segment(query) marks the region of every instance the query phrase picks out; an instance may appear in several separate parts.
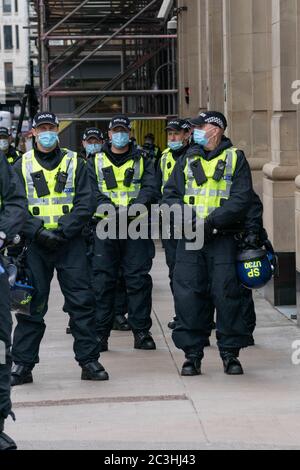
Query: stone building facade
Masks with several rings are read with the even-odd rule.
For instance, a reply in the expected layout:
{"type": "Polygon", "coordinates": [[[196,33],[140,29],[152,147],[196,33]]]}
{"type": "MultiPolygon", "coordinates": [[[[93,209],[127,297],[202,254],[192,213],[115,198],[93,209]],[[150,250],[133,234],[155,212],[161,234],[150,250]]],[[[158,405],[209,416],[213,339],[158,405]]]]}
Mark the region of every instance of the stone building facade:
{"type": "MultiPolygon", "coordinates": [[[[300,103],[300,47],[300,0],[179,0],[178,32],[179,36],[179,68],[180,114],[184,116],[195,116],[200,110],[215,109],[224,112],[228,118],[229,124],[228,134],[236,146],[244,150],[252,169],[255,188],[264,200],[264,224],[280,258],[280,274],[265,290],[265,296],[275,305],[296,305],[296,282],[300,293],[300,103]]],[[[300,325],[300,306],[298,320],[300,325]]]]}

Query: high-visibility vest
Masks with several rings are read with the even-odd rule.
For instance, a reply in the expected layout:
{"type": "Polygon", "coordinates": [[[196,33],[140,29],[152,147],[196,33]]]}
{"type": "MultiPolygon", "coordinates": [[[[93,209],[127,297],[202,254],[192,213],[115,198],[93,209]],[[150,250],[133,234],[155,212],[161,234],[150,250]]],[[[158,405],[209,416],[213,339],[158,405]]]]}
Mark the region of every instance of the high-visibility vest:
{"type": "Polygon", "coordinates": [[[236,168],[237,160],[237,149],[231,148],[209,161],[205,160],[202,156],[187,157],[186,165],[184,170],[186,182],[184,201],[188,205],[193,206],[198,216],[204,219],[217,208],[221,207],[221,203],[222,199],[229,199],[233,176],[236,168]],[[198,187],[192,171],[191,164],[200,159],[205,174],[207,178],[206,182],[198,187]],[[226,162],[226,166],[223,177],[220,181],[215,181],[213,177],[219,160],[226,162]]]}
{"type": "Polygon", "coordinates": [[[24,154],[22,160],[22,172],[25,183],[29,208],[29,212],[36,217],[43,220],[45,228],[50,229],[54,229],[58,228],[58,222],[61,217],[71,212],[76,191],[75,186],[75,180],[77,164],[77,154],[67,149],[62,149],[63,152],[66,152],[58,168],[51,170],[44,169],[35,158],[34,149],[24,154]],[[36,192],[31,174],[39,171],[43,171],[49,190],[50,194],[39,198],[36,192]],[[56,178],[58,171],[67,172],[68,176],[64,191],[60,193],[55,192],[56,178]]]}
{"type": "Polygon", "coordinates": [[[171,151],[168,147],[163,153],[161,158],[160,160],[160,164],[162,175],[162,186],[161,191],[163,192],[164,188],[170,177],[172,173],[176,163],[176,160],[174,159],[171,151]]]}
{"type": "MultiPolygon", "coordinates": [[[[108,197],[113,202],[115,206],[122,206],[127,207],[132,199],[137,198],[141,188],[141,183],[144,170],[144,162],[141,156],[136,159],[130,159],[120,167],[114,166],[105,153],[101,151],[101,153],[96,154],[94,161],[99,191],[108,197]],[[107,189],[107,188],[102,169],[112,166],[117,183],[117,187],[113,189],[107,189]],[[134,168],[134,175],[130,187],[126,187],[124,184],[126,170],[131,168],[134,168]]],[[[97,213],[98,217],[102,214],[97,213]]]]}

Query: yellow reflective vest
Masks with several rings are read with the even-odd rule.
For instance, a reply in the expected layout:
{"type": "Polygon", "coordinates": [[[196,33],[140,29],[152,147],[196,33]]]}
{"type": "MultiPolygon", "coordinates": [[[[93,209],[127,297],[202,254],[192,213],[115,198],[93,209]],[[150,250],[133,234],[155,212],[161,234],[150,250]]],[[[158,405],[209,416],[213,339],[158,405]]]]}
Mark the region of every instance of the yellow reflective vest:
{"type": "Polygon", "coordinates": [[[193,206],[197,214],[201,218],[205,218],[215,210],[221,206],[222,199],[229,199],[233,176],[236,168],[237,160],[237,148],[231,148],[226,150],[220,155],[209,161],[205,160],[202,156],[187,157],[186,165],[184,170],[186,182],[184,201],[188,205],[193,206]],[[193,174],[191,164],[200,159],[207,181],[199,187],[197,184],[193,174]],[[213,177],[219,160],[226,162],[226,165],[223,177],[220,181],[215,181],[213,177]]]}
{"type": "MultiPolygon", "coordinates": [[[[115,206],[122,206],[127,207],[132,199],[137,198],[141,188],[141,183],[144,170],[144,162],[142,156],[141,156],[136,159],[131,159],[119,167],[112,164],[107,155],[103,152],[102,152],[95,155],[94,163],[95,165],[95,170],[97,178],[99,191],[108,197],[113,202],[115,206]],[[113,189],[108,189],[103,174],[103,169],[112,166],[117,183],[117,187],[113,189]],[[134,172],[133,178],[130,187],[126,187],[124,184],[125,175],[127,170],[132,168],[134,172]]],[[[97,214],[98,216],[102,214],[97,214]]]]}
{"type": "Polygon", "coordinates": [[[35,157],[34,149],[24,154],[22,160],[22,172],[25,184],[29,208],[29,212],[36,217],[43,220],[45,228],[50,229],[54,229],[58,228],[58,222],[61,217],[71,212],[75,195],[75,180],[77,164],[77,154],[67,149],[61,149],[65,153],[59,166],[53,170],[46,170],[41,166],[35,157]],[[49,195],[38,198],[31,174],[39,171],[43,171],[49,190],[49,195]],[[56,176],[59,171],[66,172],[68,177],[63,193],[55,193],[56,176]]]}
{"type": "Polygon", "coordinates": [[[161,192],[163,192],[164,188],[170,177],[172,173],[176,163],[176,160],[174,159],[171,151],[170,148],[166,148],[168,149],[165,149],[160,160],[160,164],[162,176],[162,185],[161,192]]]}

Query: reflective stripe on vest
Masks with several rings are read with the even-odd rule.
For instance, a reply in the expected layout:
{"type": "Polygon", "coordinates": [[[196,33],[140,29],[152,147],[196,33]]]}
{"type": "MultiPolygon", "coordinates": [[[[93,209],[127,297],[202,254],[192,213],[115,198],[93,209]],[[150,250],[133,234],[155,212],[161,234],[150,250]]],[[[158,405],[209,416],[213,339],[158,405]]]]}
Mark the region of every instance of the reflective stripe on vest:
{"type": "Polygon", "coordinates": [[[34,154],[34,150],[24,154],[22,161],[22,171],[26,187],[29,209],[30,213],[36,217],[44,221],[44,226],[49,229],[54,229],[58,228],[58,220],[64,215],[72,211],[75,194],[75,179],[77,164],[77,154],[68,150],[66,154],[63,158],[59,166],[53,170],[46,170],[39,164],[34,154]],[[43,171],[49,190],[50,194],[41,198],[38,198],[33,182],[31,174],[38,171],[43,171]],[[64,191],[61,193],[56,193],[54,190],[56,182],[56,176],[59,170],[62,172],[67,172],[68,176],[64,191]]]}
{"type": "Polygon", "coordinates": [[[104,152],[96,154],[95,159],[95,168],[99,190],[105,195],[117,206],[128,206],[131,199],[137,198],[141,187],[141,181],[144,171],[144,165],[143,158],[141,157],[133,163],[133,158],[120,167],[114,166],[104,152]],[[104,178],[102,169],[111,166],[113,167],[114,172],[118,187],[108,191],[104,178]],[[130,168],[134,168],[134,174],[132,184],[128,187],[124,186],[125,171],[130,168]]]}
{"type": "Polygon", "coordinates": [[[162,175],[162,186],[161,190],[163,193],[163,190],[171,175],[173,171],[176,161],[173,157],[172,153],[168,147],[163,153],[161,159],[160,163],[162,175]]]}
{"type": "Polygon", "coordinates": [[[221,206],[221,199],[229,199],[232,182],[232,178],[236,169],[237,157],[237,149],[233,148],[226,150],[220,155],[212,160],[208,161],[199,155],[191,158],[187,158],[186,166],[184,171],[186,179],[186,184],[184,202],[190,206],[194,206],[199,217],[205,218],[217,208],[221,206]],[[205,174],[207,178],[207,181],[199,187],[196,182],[192,171],[191,164],[196,160],[200,160],[205,174]],[[220,159],[226,162],[226,166],[223,177],[220,181],[215,181],[213,178],[217,164],[220,159]]]}

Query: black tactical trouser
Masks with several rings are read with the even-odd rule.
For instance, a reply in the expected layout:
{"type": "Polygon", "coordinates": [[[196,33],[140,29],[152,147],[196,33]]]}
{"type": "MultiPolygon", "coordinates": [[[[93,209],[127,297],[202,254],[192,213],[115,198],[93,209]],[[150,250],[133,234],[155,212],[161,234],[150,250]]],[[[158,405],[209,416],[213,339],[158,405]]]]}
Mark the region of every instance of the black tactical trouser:
{"type": "Polygon", "coordinates": [[[10,388],[11,390],[11,358],[10,349],[11,343],[12,321],[10,310],[10,291],[7,276],[5,273],[0,275],[0,420],[7,417],[11,411],[10,388]]]}
{"type": "MultiPolygon", "coordinates": [[[[115,316],[120,315],[125,316],[128,311],[128,304],[125,279],[122,272],[120,268],[118,279],[117,287],[114,304],[114,312],[115,316]]],[[[95,286],[94,283],[93,267],[94,245],[94,240],[88,239],[90,240],[86,240],[87,248],[88,267],[90,283],[94,291],[95,286]]]]}
{"type": "MultiPolygon", "coordinates": [[[[169,269],[170,287],[174,297],[173,279],[176,262],[176,255],[178,240],[172,239],[167,239],[163,240],[163,246],[165,250],[166,262],[169,269]]],[[[214,314],[215,308],[211,300],[208,304],[208,314],[210,314],[210,329],[213,330],[214,318],[214,314]]],[[[176,302],[175,304],[175,315],[174,320],[177,319],[176,308],[176,302]]],[[[210,330],[209,337],[211,333],[210,330]]]]}
{"type": "Polygon", "coordinates": [[[249,331],[241,311],[242,307],[242,291],[237,279],[235,263],[236,257],[235,240],[229,236],[220,236],[197,251],[190,251],[185,249],[185,240],[179,241],[177,251],[176,264],[174,274],[174,294],[178,321],[172,335],[175,346],[189,354],[196,353],[203,354],[203,347],[209,336],[211,329],[211,302],[215,306],[217,313],[218,346],[220,350],[237,350],[248,345],[249,331]]]}
{"type": "Polygon", "coordinates": [[[44,317],[47,312],[51,281],[56,268],[59,283],[65,299],[64,309],[70,314],[74,344],[75,359],[82,365],[98,359],[100,346],[96,335],[95,322],[95,305],[93,295],[89,284],[86,251],[84,240],[79,237],[70,241],[55,253],[50,253],[33,242],[29,247],[27,254],[27,264],[32,276],[35,291],[30,308],[30,316],[19,314],[17,316],[18,323],[14,333],[13,347],[12,352],[14,362],[33,368],[35,364],[39,362],[39,347],[46,328],[44,317]]]}
{"type": "Polygon", "coordinates": [[[153,241],[140,239],[134,240],[129,239],[125,240],[100,240],[95,235],[95,248],[93,260],[94,289],[97,305],[97,316],[96,320],[98,332],[109,335],[113,325],[114,317],[114,305],[117,285],[120,269],[122,270],[126,285],[128,304],[128,322],[133,331],[144,330],[149,330],[152,325],[151,315],[152,301],[152,279],[149,273],[151,269],[155,251],[153,241]]]}
{"type": "Polygon", "coordinates": [[[117,285],[116,294],[114,304],[114,310],[115,316],[125,316],[128,311],[128,303],[126,285],[125,279],[123,274],[121,270],[120,270],[118,278],[117,285]]]}
{"type": "MultiPolygon", "coordinates": [[[[127,298],[126,285],[124,277],[120,269],[118,280],[116,293],[115,297],[114,308],[115,316],[119,315],[125,316],[128,311],[128,303],[127,298]]],[[[93,261],[94,243],[94,239],[92,242],[90,238],[89,239],[85,239],[87,252],[86,251],[88,266],[88,277],[90,285],[93,291],[94,291],[93,261]]],[[[63,306],[63,311],[67,313],[66,305],[63,306]]],[[[69,327],[73,328],[72,327],[72,323],[70,318],[69,323],[69,327]]]]}
{"type": "Polygon", "coordinates": [[[256,326],[256,316],[255,307],[253,299],[252,290],[242,287],[242,307],[244,318],[249,330],[250,334],[253,334],[254,331],[256,326]]]}
{"type": "Polygon", "coordinates": [[[176,253],[178,242],[178,240],[173,238],[169,238],[171,239],[163,239],[162,241],[163,247],[165,251],[165,255],[166,261],[169,271],[170,287],[173,294],[173,288],[173,278],[176,260],[176,253]]]}

